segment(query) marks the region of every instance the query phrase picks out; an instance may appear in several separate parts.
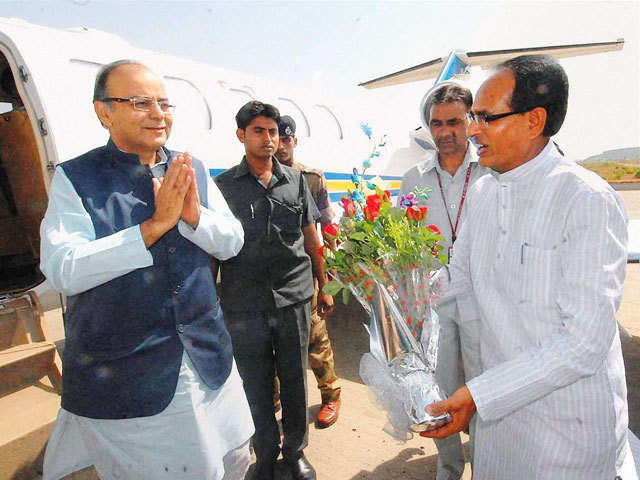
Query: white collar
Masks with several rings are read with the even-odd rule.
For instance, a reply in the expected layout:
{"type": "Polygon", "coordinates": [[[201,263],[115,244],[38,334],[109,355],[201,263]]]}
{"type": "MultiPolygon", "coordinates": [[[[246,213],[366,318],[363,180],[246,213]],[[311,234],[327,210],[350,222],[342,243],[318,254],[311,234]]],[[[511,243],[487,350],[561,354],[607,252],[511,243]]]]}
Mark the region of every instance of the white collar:
{"type": "MultiPolygon", "coordinates": [[[[428,158],[418,165],[419,174],[423,174],[435,168],[441,171],[437,150],[434,150],[427,153],[428,158]]],[[[464,168],[473,163],[478,163],[478,157],[474,146],[469,142],[467,142],[467,150],[462,164],[460,168],[464,168]]]]}

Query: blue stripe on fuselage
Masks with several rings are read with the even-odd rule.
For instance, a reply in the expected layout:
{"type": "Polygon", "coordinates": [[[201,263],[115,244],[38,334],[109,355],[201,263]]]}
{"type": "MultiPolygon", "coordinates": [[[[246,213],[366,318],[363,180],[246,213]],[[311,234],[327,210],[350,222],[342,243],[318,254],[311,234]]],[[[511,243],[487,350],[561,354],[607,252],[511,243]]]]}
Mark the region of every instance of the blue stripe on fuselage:
{"type": "MultiPolygon", "coordinates": [[[[325,176],[327,180],[351,180],[351,173],[325,172],[325,176]]],[[[365,179],[367,180],[380,176],[384,180],[402,180],[402,176],[384,175],[365,175],[365,179]]],[[[214,178],[218,175],[227,169],[216,169],[210,168],[209,172],[212,178],[214,178]]]]}

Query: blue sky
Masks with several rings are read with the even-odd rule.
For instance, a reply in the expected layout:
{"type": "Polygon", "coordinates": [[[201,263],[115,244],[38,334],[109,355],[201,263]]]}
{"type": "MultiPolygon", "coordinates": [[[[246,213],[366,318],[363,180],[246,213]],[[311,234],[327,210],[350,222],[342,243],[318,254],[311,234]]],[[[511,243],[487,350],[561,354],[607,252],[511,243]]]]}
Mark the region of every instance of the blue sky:
{"type": "MultiPolygon", "coordinates": [[[[579,158],[610,148],[637,146],[640,129],[639,62],[640,2],[308,2],[114,1],[77,0],[37,1],[27,0],[18,2],[0,1],[0,16],[22,18],[30,22],[61,28],[85,26],[116,33],[135,45],[273,79],[280,79],[291,85],[307,85],[344,94],[354,90],[357,83],[447,54],[453,47],[471,51],[546,45],[609,41],[625,37],[624,51],[563,61],[572,85],[569,122],[564,140],[579,158]],[[612,98],[603,92],[613,84],[617,93],[612,98]]],[[[406,105],[407,113],[397,121],[417,124],[417,106],[429,82],[389,89],[379,95],[395,98],[398,105],[406,105]]]]}

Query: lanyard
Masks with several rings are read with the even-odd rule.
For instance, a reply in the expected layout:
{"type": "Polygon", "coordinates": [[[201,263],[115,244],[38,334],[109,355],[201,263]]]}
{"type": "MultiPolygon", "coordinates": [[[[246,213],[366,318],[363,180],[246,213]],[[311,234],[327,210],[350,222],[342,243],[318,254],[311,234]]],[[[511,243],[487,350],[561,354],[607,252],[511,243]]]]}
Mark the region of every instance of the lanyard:
{"type": "Polygon", "coordinates": [[[446,200],[441,180],[441,176],[436,168],[436,173],[443,202],[447,215],[451,229],[452,235],[452,244],[455,242],[458,225],[461,215],[462,209],[466,196],[469,181],[471,172],[472,165],[470,164],[467,171],[460,202],[456,220],[455,227],[453,224],[448,210],[448,206],[446,200]]]}

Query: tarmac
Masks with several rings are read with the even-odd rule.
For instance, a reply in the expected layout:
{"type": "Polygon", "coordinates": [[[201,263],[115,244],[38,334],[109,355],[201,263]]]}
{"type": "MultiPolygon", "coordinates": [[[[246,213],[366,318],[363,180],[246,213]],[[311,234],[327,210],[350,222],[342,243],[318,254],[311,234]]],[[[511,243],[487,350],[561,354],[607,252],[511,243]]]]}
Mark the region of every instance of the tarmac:
{"type": "MultiPolygon", "coordinates": [[[[362,479],[381,480],[433,480],[436,473],[437,451],[432,440],[417,436],[405,442],[399,442],[383,431],[386,422],[385,413],[374,402],[368,389],[359,378],[358,372],[361,355],[368,351],[368,335],[362,325],[367,316],[354,299],[350,305],[337,304],[335,314],[328,320],[328,329],[335,355],[337,375],[341,378],[342,394],[342,403],[339,420],[328,429],[317,429],[313,423],[322,402],[313,373],[308,369],[309,405],[309,444],[305,451],[306,456],[316,469],[318,480],[358,480],[362,479]]],[[[627,375],[630,428],[635,434],[640,436],[640,264],[628,264],[622,304],[618,313],[618,321],[630,335],[622,339],[627,375]]],[[[640,190],[618,191],[623,198],[632,219],[640,219],[640,190]]],[[[52,307],[46,314],[48,325],[59,332],[58,337],[62,340],[62,334],[59,309],[55,308],[56,298],[50,297],[47,302],[52,307]]],[[[97,478],[92,471],[66,477],[75,480],[97,478]]],[[[289,480],[290,476],[279,463],[277,479],[289,480]]],[[[471,480],[471,471],[468,462],[462,479],[471,480]]],[[[462,434],[465,447],[468,443],[467,436],[462,434]]],[[[247,479],[251,478],[251,468],[247,479]]]]}

